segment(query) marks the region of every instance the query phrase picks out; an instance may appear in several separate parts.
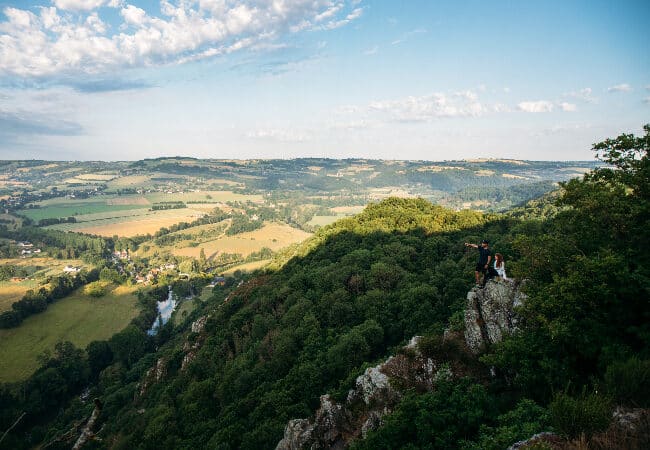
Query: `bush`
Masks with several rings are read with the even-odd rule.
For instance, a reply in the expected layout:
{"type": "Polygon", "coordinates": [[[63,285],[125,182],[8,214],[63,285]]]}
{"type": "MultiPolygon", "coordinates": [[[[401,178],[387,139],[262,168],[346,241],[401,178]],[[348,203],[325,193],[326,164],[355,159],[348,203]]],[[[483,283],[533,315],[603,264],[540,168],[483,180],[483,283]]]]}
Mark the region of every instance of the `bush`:
{"type": "Polygon", "coordinates": [[[616,362],[608,366],[604,377],[606,392],[615,399],[617,403],[632,406],[647,408],[650,404],[650,360],[642,360],[634,357],[624,361],[616,362]]]}
{"type": "Polygon", "coordinates": [[[575,438],[583,434],[590,436],[594,433],[605,429],[609,425],[612,414],[612,406],[610,400],[596,393],[586,394],[584,391],[579,397],[574,398],[565,393],[556,394],[549,407],[551,422],[557,432],[569,438],[575,438]]]}
{"type": "Polygon", "coordinates": [[[110,283],[103,281],[96,281],[86,285],[83,290],[84,294],[87,295],[98,298],[103,296],[107,293],[108,289],[110,283]]]}
{"type": "Polygon", "coordinates": [[[526,439],[535,434],[546,430],[549,422],[548,412],[533,401],[528,399],[522,399],[514,409],[498,417],[496,427],[492,427],[484,425],[481,428],[479,438],[477,442],[466,443],[463,447],[464,450],[500,450],[508,447],[518,441],[526,439]]]}

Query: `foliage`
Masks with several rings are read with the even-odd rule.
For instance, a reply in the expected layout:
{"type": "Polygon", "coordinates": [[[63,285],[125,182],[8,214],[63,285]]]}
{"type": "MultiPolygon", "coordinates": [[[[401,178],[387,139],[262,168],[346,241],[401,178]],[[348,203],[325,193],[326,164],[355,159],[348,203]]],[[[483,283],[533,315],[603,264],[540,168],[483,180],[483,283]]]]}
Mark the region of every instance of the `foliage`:
{"type": "Polygon", "coordinates": [[[604,377],[604,385],[608,394],[609,394],[620,404],[646,408],[650,407],[650,359],[641,360],[637,357],[633,357],[623,361],[616,361],[607,367],[604,377]]]}
{"type": "Polygon", "coordinates": [[[565,393],[558,393],[549,405],[550,420],[555,430],[566,437],[573,438],[577,437],[582,434],[590,435],[598,431],[604,430],[610,424],[612,413],[612,408],[610,400],[594,392],[587,394],[584,390],[581,394],[575,398],[565,393]]]}
{"type": "Polygon", "coordinates": [[[86,285],[83,289],[83,293],[92,297],[97,297],[95,298],[103,297],[107,292],[110,286],[110,283],[103,281],[95,281],[86,285]]]}
{"type": "Polygon", "coordinates": [[[497,417],[495,426],[481,425],[478,439],[474,442],[467,441],[460,447],[466,450],[501,450],[507,448],[515,442],[526,439],[543,430],[546,430],[549,424],[549,416],[547,411],[533,401],[528,399],[521,399],[513,409],[497,417]]]}
{"type": "Polygon", "coordinates": [[[435,391],[421,395],[410,394],[405,397],[379,430],[369,434],[365,439],[351,447],[355,450],[369,449],[422,448],[439,449],[458,448],[463,441],[474,438],[477,434],[482,423],[489,420],[494,413],[493,400],[483,386],[468,379],[462,379],[454,382],[442,382],[437,385],[435,391]]]}

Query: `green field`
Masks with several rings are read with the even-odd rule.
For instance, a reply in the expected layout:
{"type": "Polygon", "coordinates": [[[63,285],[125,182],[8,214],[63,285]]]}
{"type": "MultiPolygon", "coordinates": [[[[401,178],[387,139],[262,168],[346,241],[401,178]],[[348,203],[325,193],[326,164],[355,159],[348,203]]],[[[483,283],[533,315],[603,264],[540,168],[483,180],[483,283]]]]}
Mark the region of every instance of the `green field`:
{"type": "Polygon", "coordinates": [[[252,195],[238,194],[231,191],[201,191],[199,192],[169,193],[159,192],[146,194],[145,196],[151,203],[172,202],[176,202],[180,201],[185,202],[204,202],[202,201],[216,202],[239,201],[244,202],[248,201],[255,202],[260,202],[264,199],[262,195],[254,194],[252,195]]]}
{"type": "Polygon", "coordinates": [[[119,211],[138,209],[142,208],[142,205],[131,205],[127,204],[111,205],[107,204],[106,198],[99,200],[84,200],[63,202],[54,204],[38,204],[42,207],[33,209],[25,209],[18,212],[35,221],[47,218],[59,218],[92,214],[105,213],[113,213],[119,211]]]}
{"type": "Polygon", "coordinates": [[[134,288],[120,286],[104,297],[98,299],[83,295],[80,290],[67,297],[52,304],[42,313],[27,318],[19,327],[0,331],[0,382],[14,382],[28,377],[38,366],[37,357],[47,350],[53,351],[56,342],[68,340],[80,347],[84,347],[93,340],[107,339],[125,327],[138,313],[134,288]]]}
{"type": "Polygon", "coordinates": [[[336,221],[341,218],[346,217],[343,213],[339,215],[316,216],[314,216],[310,221],[306,223],[311,226],[325,226],[335,222],[336,221]]]}

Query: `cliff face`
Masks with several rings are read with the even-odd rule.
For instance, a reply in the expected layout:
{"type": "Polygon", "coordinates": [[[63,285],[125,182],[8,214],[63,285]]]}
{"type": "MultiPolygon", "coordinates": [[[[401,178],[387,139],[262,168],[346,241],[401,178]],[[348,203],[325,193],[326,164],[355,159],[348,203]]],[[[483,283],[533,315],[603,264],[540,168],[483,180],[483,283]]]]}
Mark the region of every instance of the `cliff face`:
{"type": "MultiPolygon", "coordinates": [[[[277,444],[276,450],[321,449],[327,448],[342,449],[347,448],[352,440],[365,436],[368,432],[381,426],[385,415],[391,413],[400,401],[406,389],[415,389],[421,392],[433,391],[438,381],[460,375],[458,365],[441,360],[437,360],[424,356],[417,347],[422,337],[416,336],[397,354],[377,366],[368,369],[356,379],[355,387],[349,391],[344,402],[338,403],[327,394],[320,397],[320,406],[312,419],[293,419],[286,425],[283,439],[277,444]]],[[[512,309],[526,299],[516,283],[489,282],[484,289],[475,288],[468,293],[465,315],[465,330],[464,341],[460,342],[461,351],[476,354],[487,345],[500,341],[505,334],[512,333],[516,328],[516,317],[512,309]]],[[[445,340],[458,338],[452,333],[446,333],[445,340]]]]}
{"type": "Polygon", "coordinates": [[[465,340],[468,348],[475,354],[495,343],[501,341],[504,335],[513,333],[517,326],[517,319],[514,309],[525,301],[526,296],[520,289],[520,283],[507,281],[495,282],[490,281],[484,288],[474,288],[468,292],[465,313],[465,340]]]}
{"type": "Polygon", "coordinates": [[[403,352],[390,358],[380,365],[368,369],[356,379],[355,387],[349,391],[346,400],[339,404],[327,394],[320,397],[320,405],[313,420],[301,419],[290,420],[286,427],[284,437],[278,444],[275,450],[288,450],[325,448],[342,449],[347,447],[352,440],[365,436],[368,432],[377,428],[382,424],[382,417],[391,412],[400,400],[405,386],[428,390],[432,389],[437,379],[451,376],[451,372],[447,367],[437,364],[430,358],[424,357],[416,347],[420,337],[415,337],[403,348],[403,352]]]}

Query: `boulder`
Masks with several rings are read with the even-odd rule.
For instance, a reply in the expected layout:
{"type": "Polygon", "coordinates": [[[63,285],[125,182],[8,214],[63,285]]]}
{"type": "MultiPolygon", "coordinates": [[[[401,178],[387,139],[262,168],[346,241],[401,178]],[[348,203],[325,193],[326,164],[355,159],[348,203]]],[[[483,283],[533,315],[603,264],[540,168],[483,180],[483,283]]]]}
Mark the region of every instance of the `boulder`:
{"type": "Polygon", "coordinates": [[[525,301],[526,295],[521,291],[521,283],[506,281],[489,281],[484,288],[475,287],[468,292],[465,313],[465,340],[468,347],[475,355],[493,344],[501,341],[505,335],[513,333],[517,328],[517,316],[514,309],[525,301]]]}

